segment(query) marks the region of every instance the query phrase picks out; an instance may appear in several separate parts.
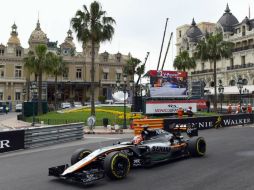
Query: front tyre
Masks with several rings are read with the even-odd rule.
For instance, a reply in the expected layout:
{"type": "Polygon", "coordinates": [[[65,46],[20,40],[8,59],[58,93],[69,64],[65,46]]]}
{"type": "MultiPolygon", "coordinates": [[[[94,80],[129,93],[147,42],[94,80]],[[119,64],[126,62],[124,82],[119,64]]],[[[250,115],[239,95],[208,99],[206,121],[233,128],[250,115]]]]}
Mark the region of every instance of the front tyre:
{"type": "Polygon", "coordinates": [[[104,162],[104,169],[105,173],[109,178],[114,179],[121,179],[125,178],[128,174],[131,166],[130,161],[127,155],[121,152],[113,152],[109,154],[108,154],[105,159],[104,162]]]}
{"type": "Polygon", "coordinates": [[[81,149],[77,149],[73,154],[71,158],[71,165],[73,165],[81,160],[90,154],[92,151],[88,149],[80,148],[81,149]]]}
{"type": "Polygon", "coordinates": [[[200,156],[204,156],[206,152],[206,142],[203,137],[193,137],[189,139],[188,144],[188,149],[190,153],[190,155],[196,157],[200,156]]]}

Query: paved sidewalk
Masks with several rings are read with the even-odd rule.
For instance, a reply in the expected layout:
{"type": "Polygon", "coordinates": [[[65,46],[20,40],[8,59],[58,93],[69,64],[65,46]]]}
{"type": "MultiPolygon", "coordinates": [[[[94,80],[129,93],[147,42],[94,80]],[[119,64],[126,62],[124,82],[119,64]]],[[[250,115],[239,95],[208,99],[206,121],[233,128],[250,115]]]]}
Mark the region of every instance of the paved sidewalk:
{"type": "MultiPolygon", "coordinates": [[[[5,114],[1,114],[0,117],[0,131],[5,131],[14,129],[18,129],[31,127],[31,123],[26,122],[18,120],[17,119],[17,115],[20,113],[10,112],[12,113],[5,114]]],[[[92,133],[86,125],[84,128],[84,133],[89,134],[120,134],[124,133],[125,134],[129,134],[134,133],[134,131],[130,129],[123,129],[122,132],[118,132],[114,130],[105,129],[103,126],[96,126],[93,131],[92,133]]],[[[37,124],[35,125],[38,126],[45,126],[47,125],[37,124]]]]}
{"type": "Polygon", "coordinates": [[[123,129],[120,131],[111,130],[103,127],[104,126],[95,126],[95,127],[92,132],[87,126],[85,126],[84,133],[89,134],[128,134],[126,133],[131,134],[131,133],[134,134],[134,131],[131,129],[123,129]]]}
{"type": "Polygon", "coordinates": [[[3,130],[14,129],[22,128],[31,127],[31,124],[23,121],[17,120],[17,117],[18,113],[12,112],[11,112],[7,114],[1,114],[0,117],[0,130],[5,131],[3,130]]]}

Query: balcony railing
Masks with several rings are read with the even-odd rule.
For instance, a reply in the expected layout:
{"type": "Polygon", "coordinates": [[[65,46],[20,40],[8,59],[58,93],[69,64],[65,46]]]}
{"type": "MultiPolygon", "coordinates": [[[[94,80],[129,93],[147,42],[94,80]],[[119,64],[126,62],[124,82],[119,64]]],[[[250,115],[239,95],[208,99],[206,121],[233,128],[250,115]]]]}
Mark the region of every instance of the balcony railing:
{"type": "Polygon", "coordinates": [[[246,68],[254,67],[254,63],[246,63],[248,64],[236,65],[227,67],[227,70],[232,70],[246,68]]]}
{"type": "Polygon", "coordinates": [[[246,46],[234,48],[233,47],[232,52],[235,52],[242,51],[250,49],[254,49],[254,45],[248,45],[246,46]]]}
{"type": "MultiPolygon", "coordinates": [[[[213,72],[213,69],[205,69],[207,70],[195,71],[190,73],[194,75],[195,74],[211,73],[213,72]]],[[[221,69],[216,69],[217,72],[221,71],[221,69]]]]}
{"type": "Polygon", "coordinates": [[[23,81],[21,82],[26,81],[25,77],[0,77],[0,81],[8,81],[6,82],[11,81],[23,81]]]}

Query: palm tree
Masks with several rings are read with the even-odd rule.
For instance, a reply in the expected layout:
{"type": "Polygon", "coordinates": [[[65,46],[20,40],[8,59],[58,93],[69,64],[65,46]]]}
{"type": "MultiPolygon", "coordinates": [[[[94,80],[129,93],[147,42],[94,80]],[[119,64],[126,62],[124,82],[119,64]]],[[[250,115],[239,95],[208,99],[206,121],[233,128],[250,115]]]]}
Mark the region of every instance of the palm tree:
{"type": "Polygon", "coordinates": [[[182,71],[186,71],[186,69],[192,69],[196,68],[196,63],[194,58],[193,57],[189,57],[189,53],[186,51],[181,52],[177,57],[176,55],[176,57],[173,64],[173,67],[178,70],[182,71]]]}
{"type": "Polygon", "coordinates": [[[214,107],[214,111],[217,112],[217,75],[216,71],[217,67],[217,61],[222,59],[224,58],[228,58],[232,56],[232,52],[233,44],[234,43],[223,41],[223,37],[222,33],[218,33],[214,35],[212,34],[205,35],[207,36],[199,42],[196,48],[196,52],[195,55],[196,59],[200,59],[202,61],[208,61],[212,63],[213,63],[214,67],[213,77],[214,87],[214,102],[213,100],[214,107]]]}
{"type": "Polygon", "coordinates": [[[96,1],[95,1],[91,3],[89,11],[86,5],[83,5],[83,11],[79,10],[76,12],[75,17],[71,19],[71,24],[77,35],[78,40],[82,42],[84,44],[83,45],[89,42],[91,42],[91,93],[91,115],[95,115],[94,94],[94,85],[95,69],[94,65],[95,57],[95,45],[105,41],[111,40],[113,36],[114,32],[113,23],[114,25],[115,21],[112,17],[107,17],[106,15],[106,11],[103,11],[101,5],[96,1]]]}
{"type": "Polygon", "coordinates": [[[47,55],[47,46],[42,44],[35,46],[35,66],[34,64],[35,73],[38,74],[38,114],[42,114],[42,81],[42,77],[43,73],[45,73],[47,69],[47,63],[46,59],[47,55]]]}
{"type": "Polygon", "coordinates": [[[36,76],[35,70],[35,66],[34,68],[35,62],[35,56],[33,51],[29,51],[27,57],[24,58],[24,68],[25,68],[27,72],[26,81],[26,85],[27,101],[31,100],[30,99],[30,92],[29,94],[30,86],[30,75],[34,73],[36,76]]]}
{"type": "Polygon", "coordinates": [[[60,76],[67,72],[68,72],[68,70],[67,63],[63,61],[63,59],[62,57],[55,54],[51,52],[48,52],[46,58],[47,73],[52,74],[55,78],[54,85],[55,87],[54,102],[55,109],[57,109],[57,99],[58,85],[57,87],[58,76],[60,76]]]}
{"type": "Polygon", "coordinates": [[[134,82],[134,75],[137,74],[137,69],[138,65],[142,62],[138,59],[133,57],[130,57],[130,59],[128,59],[127,63],[124,67],[124,72],[125,74],[130,76],[134,82]]]}

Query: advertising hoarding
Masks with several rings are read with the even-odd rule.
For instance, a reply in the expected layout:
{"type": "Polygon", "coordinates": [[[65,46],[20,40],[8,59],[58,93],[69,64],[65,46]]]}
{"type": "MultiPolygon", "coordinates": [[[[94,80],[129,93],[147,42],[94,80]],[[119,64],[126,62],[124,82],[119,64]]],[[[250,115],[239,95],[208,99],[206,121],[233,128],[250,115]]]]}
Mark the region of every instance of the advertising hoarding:
{"type": "Polygon", "coordinates": [[[20,149],[24,149],[24,130],[19,130],[17,131],[9,131],[1,132],[0,135],[0,153],[16,150],[20,149]]]}
{"type": "Polygon", "coordinates": [[[191,106],[193,112],[197,112],[197,103],[195,102],[190,102],[186,100],[172,101],[168,101],[152,100],[146,102],[146,114],[163,114],[172,113],[176,113],[180,106],[183,108],[183,109],[185,113],[190,106],[191,106]]]}
{"type": "Polygon", "coordinates": [[[187,72],[171,71],[164,71],[150,70],[148,74],[149,74],[150,80],[150,96],[153,97],[187,97],[188,95],[188,87],[187,76],[187,72]]]}

